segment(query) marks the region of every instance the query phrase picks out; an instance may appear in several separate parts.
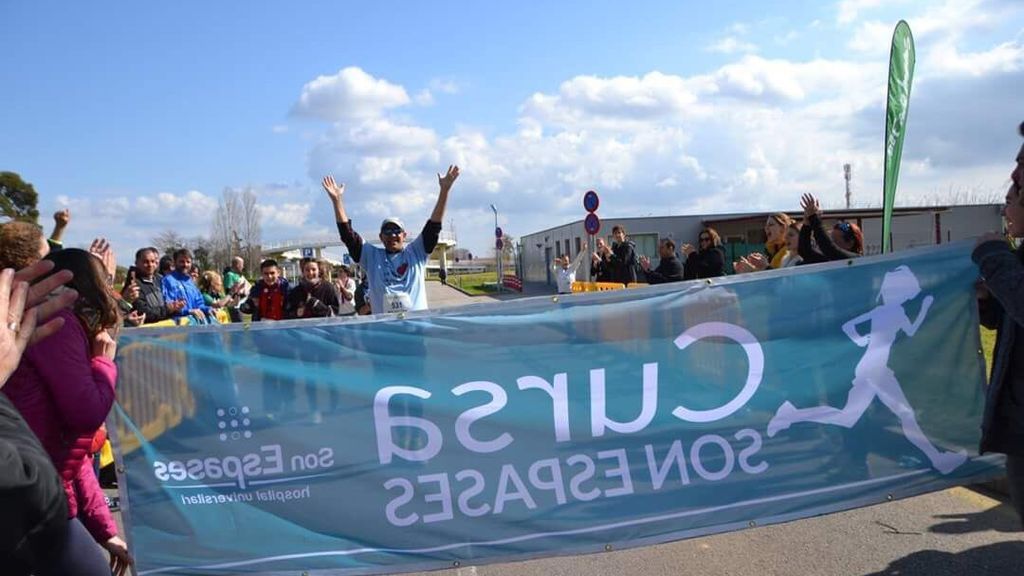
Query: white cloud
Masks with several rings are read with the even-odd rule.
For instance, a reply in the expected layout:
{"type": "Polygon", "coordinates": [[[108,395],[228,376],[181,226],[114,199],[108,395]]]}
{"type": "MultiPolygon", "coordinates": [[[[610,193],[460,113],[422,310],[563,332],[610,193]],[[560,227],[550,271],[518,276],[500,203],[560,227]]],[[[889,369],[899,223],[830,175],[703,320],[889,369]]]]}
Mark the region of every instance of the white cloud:
{"type": "Polygon", "coordinates": [[[432,106],[435,102],[434,98],[430,90],[424,89],[418,92],[417,92],[413,99],[417,105],[424,106],[432,106]]]}
{"type": "MultiPolygon", "coordinates": [[[[883,0],[840,0],[838,7],[837,23],[842,24],[849,24],[857,20],[862,11],[873,9],[883,4],[883,0]]],[[[891,3],[894,0],[886,0],[891,3]]]]}
{"type": "MultiPolygon", "coordinates": [[[[436,173],[449,163],[458,163],[464,172],[452,195],[448,212],[471,251],[486,247],[492,222],[487,204],[498,204],[503,225],[515,236],[581,217],[580,194],[594,188],[602,195],[602,216],[796,209],[800,193],[813,192],[828,206],[843,203],[842,164],[853,163],[855,202],[871,203],[881,175],[881,144],[890,25],[859,18],[879,2],[846,2],[849,30],[835,41],[856,51],[853,56],[796,60],[745,54],[716,69],[686,77],[657,71],[631,76],[578,75],[528,97],[517,110],[516,129],[497,134],[465,125],[435,130],[381,108],[375,116],[331,124],[310,152],[310,177],[315,180],[331,170],[350,182],[349,212],[361,222],[370,222],[390,213],[414,220],[426,217],[436,197],[436,173]]],[[[1024,81],[1021,42],[971,34],[991,21],[991,14],[947,16],[930,7],[917,18],[908,18],[919,40],[919,60],[901,194],[904,199],[926,199],[940,183],[979,185],[987,172],[961,152],[962,165],[957,165],[952,140],[970,131],[976,117],[956,113],[947,98],[985,89],[984,113],[996,117],[1016,109],[1014,91],[994,88],[1024,81]]],[[[305,225],[329,224],[329,217],[312,210],[305,225]]],[[[728,31],[738,42],[750,29],[741,23],[728,31]]],[[[447,93],[431,82],[430,95],[447,93]]]]}
{"type": "Polygon", "coordinates": [[[435,92],[452,95],[459,93],[461,89],[460,85],[455,81],[451,79],[441,78],[434,78],[429,83],[428,88],[433,92],[435,92]]]}
{"type": "Polygon", "coordinates": [[[758,49],[755,44],[741,40],[734,36],[727,36],[710,45],[706,49],[707,51],[725,54],[744,53],[756,52],[758,49]]]}
{"type": "Polygon", "coordinates": [[[289,132],[289,127],[283,123],[278,125],[274,125],[271,129],[272,133],[277,134],[281,134],[289,132]]]}
{"type": "Polygon", "coordinates": [[[350,119],[359,119],[379,116],[387,110],[409,104],[410,98],[403,87],[384,80],[375,78],[358,67],[348,67],[331,76],[320,76],[305,85],[299,98],[293,109],[295,114],[331,121],[350,119]]]}
{"type": "Polygon", "coordinates": [[[311,203],[286,203],[279,205],[257,205],[261,218],[263,229],[279,226],[294,229],[294,236],[308,236],[307,232],[302,229],[307,223],[311,208],[311,203]]]}

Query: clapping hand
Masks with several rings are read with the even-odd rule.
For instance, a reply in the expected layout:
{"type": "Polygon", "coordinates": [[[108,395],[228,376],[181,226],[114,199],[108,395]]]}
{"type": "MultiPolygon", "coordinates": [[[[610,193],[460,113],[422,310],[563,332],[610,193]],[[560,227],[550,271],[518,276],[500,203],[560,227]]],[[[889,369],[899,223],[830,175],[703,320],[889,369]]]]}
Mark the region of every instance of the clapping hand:
{"type": "Polygon", "coordinates": [[[684,243],[680,249],[682,254],[687,257],[696,250],[690,243],[684,243]]]}
{"type": "Polygon", "coordinates": [[[639,260],[641,268],[645,271],[649,271],[650,267],[650,259],[645,255],[641,256],[639,260]]]}
{"type": "Polygon", "coordinates": [[[748,255],[746,259],[747,263],[756,271],[762,271],[768,268],[770,263],[766,256],[760,253],[753,253],[748,255]]]}

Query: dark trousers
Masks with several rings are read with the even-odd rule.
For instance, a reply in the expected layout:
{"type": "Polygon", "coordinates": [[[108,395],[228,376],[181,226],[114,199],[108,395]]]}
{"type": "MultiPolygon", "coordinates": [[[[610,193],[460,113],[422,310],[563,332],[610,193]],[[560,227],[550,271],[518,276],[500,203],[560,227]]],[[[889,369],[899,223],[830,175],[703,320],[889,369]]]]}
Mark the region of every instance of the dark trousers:
{"type": "Polygon", "coordinates": [[[1007,455],[1006,465],[1009,487],[1012,501],[1022,521],[1022,525],[1024,525],[1024,455],[1007,455]]]}
{"type": "Polygon", "coordinates": [[[70,519],[66,524],[62,524],[49,533],[33,539],[31,543],[6,565],[1,567],[4,574],[46,576],[110,576],[111,572],[106,554],[100,546],[92,537],[78,519],[70,519]]]}

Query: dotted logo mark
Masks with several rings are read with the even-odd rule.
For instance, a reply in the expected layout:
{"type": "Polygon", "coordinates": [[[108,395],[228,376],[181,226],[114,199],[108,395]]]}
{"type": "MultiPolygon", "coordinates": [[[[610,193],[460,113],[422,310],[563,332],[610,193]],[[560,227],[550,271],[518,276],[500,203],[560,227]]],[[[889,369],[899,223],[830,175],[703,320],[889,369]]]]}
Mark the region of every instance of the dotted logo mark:
{"type": "Polygon", "coordinates": [[[218,438],[223,442],[230,440],[238,440],[242,438],[250,439],[254,433],[249,429],[251,422],[249,416],[250,410],[248,406],[239,407],[218,408],[216,412],[218,419],[218,427],[221,431],[218,438]]]}

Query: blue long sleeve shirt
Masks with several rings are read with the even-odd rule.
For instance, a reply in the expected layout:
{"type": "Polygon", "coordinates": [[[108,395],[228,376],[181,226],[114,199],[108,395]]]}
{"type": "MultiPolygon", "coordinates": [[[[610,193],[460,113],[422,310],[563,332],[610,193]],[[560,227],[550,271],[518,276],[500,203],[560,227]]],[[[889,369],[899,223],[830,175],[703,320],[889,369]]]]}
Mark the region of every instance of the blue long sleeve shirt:
{"type": "Polygon", "coordinates": [[[174,271],[164,276],[161,283],[165,302],[170,302],[181,300],[185,301],[185,307],[174,316],[178,317],[189,316],[191,310],[198,309],[208,316],[213,313],[212,309],[206,305],[201,293],[188,274],[174,271]]]}

